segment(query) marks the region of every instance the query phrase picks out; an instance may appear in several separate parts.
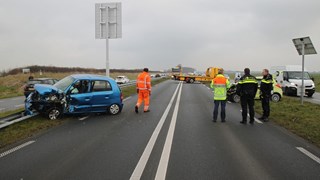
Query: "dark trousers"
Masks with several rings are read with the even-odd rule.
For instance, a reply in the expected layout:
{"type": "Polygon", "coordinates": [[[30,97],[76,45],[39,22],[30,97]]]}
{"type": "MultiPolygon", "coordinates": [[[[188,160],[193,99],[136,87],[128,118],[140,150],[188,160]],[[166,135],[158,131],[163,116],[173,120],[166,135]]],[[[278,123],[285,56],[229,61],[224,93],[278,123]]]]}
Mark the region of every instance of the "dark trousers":
{"type": "Polygon", "coordinates": [[[225,106],[226,108],[226,100],[214,100],[214,107],[213,116],[213,120],[217,120],[219,106],[221,103],[221,120],[224,121],[226,117],[225,106]]]}
{"type": "Polygon", "coordinates": [[[270,114],[270,96],[266,95],[264,95],[261,97],[261,101],[263,110],[263,117],[267,117],[268,118],[270,114]]]}
{"type": "Polygon", "coordinates": [[[247,114],[248,114],[247,110],[249,107],[250,121],[253,122],[254,120],[254,114],[255,116],[254,107],[254,96],[247,95],[243,95],[242,97],[241,95],[240,101],[241,99],[242,115],[242,120],[246,122],[247,120],[247,114]]]}

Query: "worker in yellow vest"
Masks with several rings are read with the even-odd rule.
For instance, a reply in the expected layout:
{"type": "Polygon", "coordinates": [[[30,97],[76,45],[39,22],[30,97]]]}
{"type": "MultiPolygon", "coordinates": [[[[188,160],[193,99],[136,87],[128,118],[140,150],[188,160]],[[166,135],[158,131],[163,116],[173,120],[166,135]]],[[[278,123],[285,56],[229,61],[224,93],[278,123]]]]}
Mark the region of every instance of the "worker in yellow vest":
{"type": "Polygon", "coordinates": [[[214,105],[213,118],[213,122],[216,122],[217,120],[219,106],[221,103],[221,122],[225,122],[226,117],[225,106],[226,108],[227,91],[230,87],[230,83],[228,79],[222,74],[224,74],[224,70],[223,69],[219,69],[218,71],[218,75],[213,79],[210,86],[214,89],[214,105]]]}

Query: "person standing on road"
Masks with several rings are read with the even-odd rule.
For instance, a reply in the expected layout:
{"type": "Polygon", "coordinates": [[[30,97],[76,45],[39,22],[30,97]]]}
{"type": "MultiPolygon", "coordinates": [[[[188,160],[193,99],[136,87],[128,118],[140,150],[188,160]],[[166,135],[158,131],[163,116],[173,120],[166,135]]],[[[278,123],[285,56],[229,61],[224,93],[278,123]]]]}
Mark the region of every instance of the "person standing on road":
{"type": "Polygon", "coordinates": [[[260,90],[261,100],[263,111],[263,115],[258,119],[267,122],[270,114],[270,104],[269,104],[273,88],[273,78],[271,74],[269,74],[269,70],[264,68],[262,72],[263,78],[261,81],[260,90]]]}
{"type": "Polygon", "coordinates": [[[242,121],[239,123],[246,124],[247,122],[247,110],[249,107],[250,121],[249,123],[253,125],[254,123],[254,114],[255,116],[254,107],[254,99],[257,91],[258,85],[256,78],[250,74],[250,70],[249,68],[245,68],[244,71],[244,76],[241,77],[238,84],[237,85],[236,92],[240,97],[241,104],[242,110],[242,121]]]}
{"type": "Polygon", "coordinates": [[[218,75],[213,79],[210,85],[210,87],[214,89],[214,105],[213,118],[213,122],[216,122],[217,120],[219,106],[221,103],[221,122],[225,122],[226,115],[225,111],[227,94],[227,89],[231,88],[230,87],[230,83],[228,79],[224,77],[223,72],[224,74],[224,70],[223,69],[219,69],[218,71],[218,75]]]}
{"type": "Polygon", "coordinates": [[[138,99],[137,103],[135,107],[135,112],[138,113],[139,113],[139,108],[143,101],[144,101],[144,112],[150,112],[149,107],[150,98],[149,98],[151,94],[151,79],[149,74],[149,70],[148,68],[144,68],[142,73],[139,74],[136,81],[136,86],[138,95],[138,99]]]}

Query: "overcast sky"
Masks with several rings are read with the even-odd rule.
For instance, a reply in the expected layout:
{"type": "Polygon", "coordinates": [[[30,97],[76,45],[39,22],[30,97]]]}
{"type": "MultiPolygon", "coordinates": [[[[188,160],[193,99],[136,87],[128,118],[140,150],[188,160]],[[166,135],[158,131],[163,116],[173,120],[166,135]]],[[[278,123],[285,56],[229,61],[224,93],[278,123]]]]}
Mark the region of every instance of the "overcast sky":
{"type": "MultiPolygon", "coordinates": [[[[122,18],[123,24],[122,39],[110,39],[110,68],[137,68],[148,67],[154,70],[168,69],[178,64],[195,68],[200,71],[204,70],[210,66],[218,66],[230,70],[241,70],[246,67],[257,70],[275,65],[301,64],[301,59],[292,43],[292,38],[310,36],[319,54],[320,52],[320,0],[189,0],[122,0],[122,18]]],[[[94,33],[95,11],[94,4],[108,1],[84,0],[0,0],[0,70],[30,65],[49,65],[71,67],[80,67],[105,68],[105,40],[97,40],[94,33]]],[[[313,71],[320,71],[320,55],[308,55],[306,59],[306,67],[313,71]]]]}

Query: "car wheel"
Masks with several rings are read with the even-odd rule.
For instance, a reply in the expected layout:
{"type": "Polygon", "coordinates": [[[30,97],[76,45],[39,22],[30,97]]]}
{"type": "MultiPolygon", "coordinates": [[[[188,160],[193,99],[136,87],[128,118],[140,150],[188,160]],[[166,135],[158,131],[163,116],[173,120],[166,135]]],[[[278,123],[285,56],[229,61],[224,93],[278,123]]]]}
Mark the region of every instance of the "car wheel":
{"type": "Polygon", "coordinates": [[[233,94],[232,97],[232,101],[236,103],[239,103],[240,101],[240,96],[236,94],[233,94]]]}
{"type": "Polygon", "coordinates": [[[308,94],[308,98],[309,96],[310,98],[314,95],[312,94],[308,94]]]}
{"type": "Polygon", "coordinates": [[[112,105],[108,107],[108,111],[111,115],[115,115],[119,113],[120,111],[121,113],[121,109],[119,105],[117,104],[112,104],[112,105]]]}
{"type": "Polygon", "coordinates": [[[48,119],[53,120],[57,119],[61,116],[62,112],[63,111],[59,108],[55,107],[53,108],[52,108],[47,111],[47,115],[48,119]]]}
{"type": "Polygon", "coordinates": [[[279,102],[281,98],[281,96],[279,94],[275,93],[276,94],[272,94],[271,99],[273,102],[279,102]]]}
{"type": "Polygon", "coordinates": [[[194,83],[194,79],[191,78],[189,81],[190,83],[194,83]]]}

